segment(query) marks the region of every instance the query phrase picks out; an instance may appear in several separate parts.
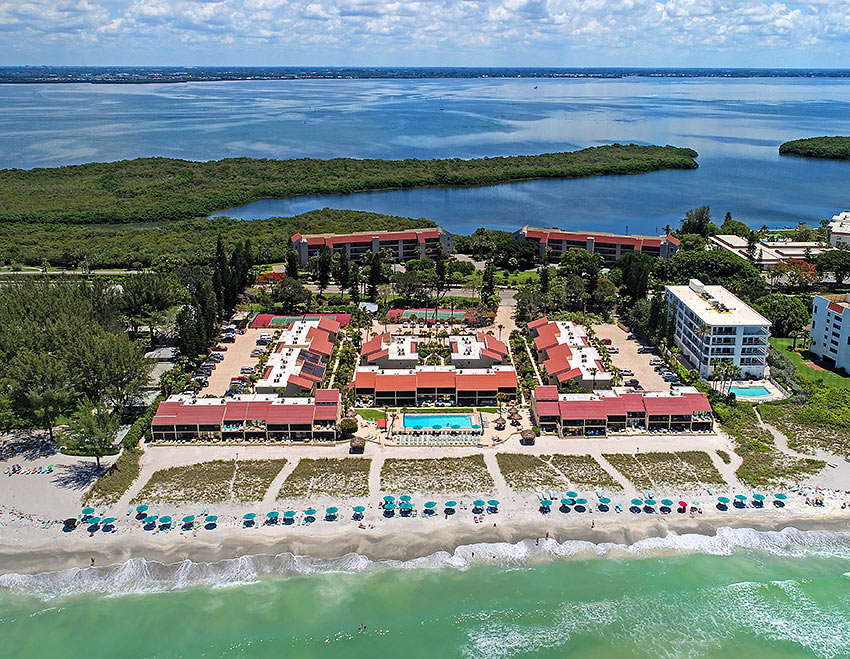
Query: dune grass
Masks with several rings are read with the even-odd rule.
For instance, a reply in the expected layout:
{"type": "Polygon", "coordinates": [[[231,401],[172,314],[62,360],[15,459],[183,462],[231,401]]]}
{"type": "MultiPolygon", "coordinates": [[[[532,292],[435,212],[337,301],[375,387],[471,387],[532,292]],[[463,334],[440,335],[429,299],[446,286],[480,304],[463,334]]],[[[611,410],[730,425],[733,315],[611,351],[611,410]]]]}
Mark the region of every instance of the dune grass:
{"type": "Polygon", "coordinates": [[[481,454],[464,457],[454,457],[413,459],[389,458],[384,462],[381,472],[382,490],[390,492],[482,492],[494,489],[494,483],[481,454]]]}
{"type": "Polygon", "coordinates": [[[278,494],[278,499],[309,497],[325,495],[344,497],[369,496],[369,473],[372,459],[349,457],[343,459],[322,458],[316,459],[302,458],[291,474],[286,478],[278,494]]]}
{"type": "Polygon", "coordinates": [[[713,464],[709,455],[701,451],[685,451],[683,452],[655,452],[634,454],[603,454],[604,458],[638,489],[645,490],[667,487],[698,487],[706,485],[725,483],[720,473],[713,464]]]}

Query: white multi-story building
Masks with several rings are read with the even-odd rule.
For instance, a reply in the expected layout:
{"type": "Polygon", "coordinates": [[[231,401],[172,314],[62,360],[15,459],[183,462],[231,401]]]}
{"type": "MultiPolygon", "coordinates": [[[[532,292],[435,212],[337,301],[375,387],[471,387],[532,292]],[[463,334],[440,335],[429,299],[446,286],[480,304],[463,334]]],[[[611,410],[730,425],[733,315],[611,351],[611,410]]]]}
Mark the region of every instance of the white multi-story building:
{"type": "Polygon", "coordinates": [[[813,303],[812,318],[810,331],[811,343],[808,349],[820,358],[834,363],[836,368],[840,368],[850,371],[850,295],[841,295],[815,296],[813,303]]]}
{"type": "Polygon", "coordinates": [[[850,244],[850,211],[844,211],[833,216],[831,221],[827,224],[829,243],[835,247],[842,243],[846,244],[850,244]]]}
{"type": "Polygon", "coordinates": [[[755,377],[764,377],[767,365],[768,340],[770,333],[770,322],[722,286],[707,286],[693,278],[687,286],[666,286],[666,292],[670,314],[675,321],[674,342],[704,378],[712,374],[714,360],[729,361],[741,368],[743,374],[755,377]]]}

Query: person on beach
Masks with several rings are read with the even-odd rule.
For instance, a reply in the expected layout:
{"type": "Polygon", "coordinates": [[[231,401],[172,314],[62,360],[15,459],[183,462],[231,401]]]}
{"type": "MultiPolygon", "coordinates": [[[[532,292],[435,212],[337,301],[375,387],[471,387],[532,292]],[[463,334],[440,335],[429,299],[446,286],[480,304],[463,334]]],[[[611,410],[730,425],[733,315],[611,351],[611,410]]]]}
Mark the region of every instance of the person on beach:
{"type": "Polygon", "coordinates": [[[95,559],[96,558],[92,557],[90,559],[90,566],[92,566],[92,568],[95,564],[95,559]]]}
{"type": "Polygon", "coordinates": [[[592,520],[591,523],[591,528],[593,529],[595,525],[595,520],[592,520]]]}

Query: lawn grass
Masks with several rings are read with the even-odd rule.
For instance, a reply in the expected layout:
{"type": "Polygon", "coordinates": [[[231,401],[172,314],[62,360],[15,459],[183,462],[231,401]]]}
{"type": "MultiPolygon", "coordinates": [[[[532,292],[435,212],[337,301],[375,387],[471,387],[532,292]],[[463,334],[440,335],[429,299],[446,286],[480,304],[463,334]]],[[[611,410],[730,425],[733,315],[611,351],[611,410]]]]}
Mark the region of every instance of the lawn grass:
{"type": "Polygon", "coordinates": [[[708,454],[700,451],[686,451],[684,452],[656,452],[633,454],[603,454],[604,457],[638,489],[645,490],[674,486],[701,486],[707,484],[721,484],[725,482],[713,464],[708,454]]]}
{"type": "Polygon", "coordinates": [[[83,497],[83,503],[90,505],[109,505],[118,501],[129,488],[139,475],[141,470],[140,463],[142,451],[126,449],[122,452],[115,462],[93,485],[83,497]]]}
{"type": "Polygon", "coordinates": [[[382,410],[376,409],[359,408],[355,410],[357,414],[361,416],[363,419],[368,420],[387,419],[387,414],[382,410]]]}
{"type": "Polygon", "coordinates": [[[340,459],[324,458],[314,459],[302,458],[291,474],[286,478],[278,494],[277,499],[309,497],[328,495],[343,497],[369,496],[369,473],[372,459],[350,457],[340,459]]]}
{"type": "Polygon", "coordinates": [[[796,369],[798,377],[815,382],[820,382],[829,386],[850,388],[850,377],[840,375],[839,373],[828,370],[816,370],[802,363],[809,360],[796,351],[787,350],[788,347],[793,345],[793,339],[770,337],[769,341],[774,348],[791,359],[796,369]]]}
{"type": "Polygon", "coordinates": [[[165,503],[193,502],[212,503],[258,501],[262,498],[274,478],[286,464],[286,460],[281,458],[276,460],[240,460],[237,465],[235,460],[218,460],[162,469],[155,472],[131,503],[154,501],[165,503]]]}
{"type": "Polygon", "coordinates": [[[389,458],[384,462],[381,472],[382,490],[392,492],[475,492],[492,491],[495,485],[481,454],[464,457],[456,457],[413,459],[389,458]]]}

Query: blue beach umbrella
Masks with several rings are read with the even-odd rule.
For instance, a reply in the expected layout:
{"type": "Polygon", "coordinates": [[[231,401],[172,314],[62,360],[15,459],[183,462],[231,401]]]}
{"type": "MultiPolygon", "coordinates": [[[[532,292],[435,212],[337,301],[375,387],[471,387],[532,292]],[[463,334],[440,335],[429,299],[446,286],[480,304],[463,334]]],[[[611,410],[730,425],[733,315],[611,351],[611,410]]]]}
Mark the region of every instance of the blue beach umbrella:
{"type": "Polygon", "coordinates": [[[562,505],[567,506],[571,506],[575,504],[575,499],[563,498],[560,500],[562,505]]]}
{"type": "Polygon", "coordinates": [[[414,508],[413,504],[410,502],[403,502],[398,506],[403,510],[410,510],[414,508]]]}
{"type": "Polygon", "coordinates": [[[753,499],[759,501],[763,501],[765,500],[765,496],[759,493],[754,493],[752,496],[753,499]]]}
{"type": "Polygon", "coordinates": [[[573,491],[569,491],[565,494],[568,498],[572,498],[574,499],[578,497],[578,493],[573,491]]]}
{"type": "Polygon", "coordinates": [[[89,507],[87,507],[82,509],[82,511],[81,511],[83,515],[90,515],[94,513],[96,509],[89,507]]]}
{"type": "Polygon", "coordinates": [[[744,501],[748,498],[747,497],[746,495],[739,494],[734,496],[735,499],[743,502],[744,501]]]}
{"type": "Polygon", "coordinates": [[[477,507],[482,507],[485,505],[485,501],[481,499],[478,499],[474,500],[473,505],[477,507]]]}
{"type": "Polygon", "coordinates": [[[648,498],[644,500],[644,504],[651,507],[657,505],[657,503],[654,499],[648,498]]]}
{"type": "Polygon", "coordinates": [[[672,500],[668,499],[662,499],[660,503],[664,506],[669,507],[673,506],[674,502],[672,500]]]}
{"type": "Polygon", "coordinates": [[[353,511],[356,513],[361,513],[365,512],[365,507],[363,506],[359,506],[359,505],[353,507],[353,511]]]}
{"type": "Polygon", "coordinates": [[[196,516],[192,515],[187,515],[182,518],[182,523],[186,524],[194,522],[196,516]]]}
{"type": "Polygon", "coordinates": [[[288,510],[284,512],[284,517],[287,518],[292,518],[296,516],[296,511],[290,510],[288,510]]]}
{"type": "Polygon", "coordinates": [[[607,497],[603,496],[602,496],[600,497],[599,498],[599,502],[603,504],[609,504],[611,503],[611,499],[607,497]]]}
{"type": "Polygon", "coordinates": [[[92,517],[86,522],[91,525],[96,525],[101,521],[99,517],[92,517]]]}
{"type": "Polygon", "coordinates": [[[149,505],[138,505],[135,510],[140,513],[145,512],[149,509],[149,505]]]}
{"type": "Polygon", "coordinates": [[[588,503],[587,499],[583,498],[576,498],[575,501],[576,505],[585,505],[588,503]]]}
{"type": "Polygon", "coordinates": [[[391,503],[395,501],[395,497],[393,496],[388,495],[383,497],[383,501],[386,503],[391,503]]]}
{"type": "Polygon", "coordinates": [[[424,507],[428,509],[432,509],[436,507],[436,502],[432,501],[429,501],[425,502],[424,507]]]}
{"type": "Polygon", "coordinates": [[[632,504],[636,506],[642,506],[643,504],[643,500],[635,498],[634,497],[631,501],[632,504]]]}
{"type": "Polygon", "coordinates": [[[730,503],[730,499],[729,498],[724,496],[719,496],[718,499],[719,503],[723,504],[725,505],[730,503]]]}
{"type": "Polygon", "coordinates": [[[412,499],[413,498],[409,495],[401,495],[399,498],[400,501],[405,502],[410,502],[412,499]]]}
{"type": "Polygon", "coordinates": [[[492,507],[498,507],[500,503],[498,500],[493,499],[488,501],[488,505],[492,507]]]}
{"type": "Polygon", "coordinates": [[[445,507],[448,508],[453,508],[457,507],[457,502],[453,501],[448,501],[445,503],[445,507]]]}
{"type": "Polygon", "coordinates": [[[551,507],[552,503],[552,501],[550,500],[544,500],[540,502],[541,507],[547,507],[545,508],[551,507]]]}
{"type": "Polygon", "coordinates": [[[106,525],[110,525],[114,523],[117,519],[113,517],[109,517],[102,520],[102,523],[106,525]]]}
{"type": "Polygon", "coordinates": [[[160,517],[159,522],[162,524],[170,524],[172,521],[172,517],[168,516],[162,516],[164,517],[160,517]]]}
{"type": "Polygon", "coordinates": [[[147,524],[155,522],[158,518],[158,516],[156,515],[148,515],[143,521],[147,524]]]}
{"type": "Polygon", "coordinates": [[[787,499],[787,495],[783,493],[777,493],[774,495],[776,499],[781,500],[785,500],[787,499]]]}
{"type": "Polygon", "coordinates": [[[207,515],[205,518],[205,522],[212,523],[216,522],[219,516],[215,515],[207,515]]]}
{"type": "Polygon", "coordinates": [[[326,513],[329,515],[336,515],[338,512],[338,508],[333,506],[331,507],[326,508],[326,513]]]}
{"type": "Polygon", "coordinates": [[[311,516],[315,515],[317,511],[316,510],[312,508],[309,508],[304,511],[304,515],[311,516]]]}
{"type": "Polygon", "coordinates": [[[396,508],[396,504],[394,503],[388,503],[384,505],[384,510],[395,510],[396,508]]]}
{"type": "Polygon", "coordinates": [[[242,516],[244,520],[252,520],[256,518],[256,513],[251,512],[246,514],[242,516]]]}
{"type": "Polygon", "coordinates": [[[269,511],[271,512],[267,513],[267,517],[271,519],[276,519],[279,517],[280,513],[277,511],[269,511]]]}

